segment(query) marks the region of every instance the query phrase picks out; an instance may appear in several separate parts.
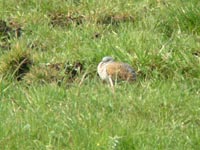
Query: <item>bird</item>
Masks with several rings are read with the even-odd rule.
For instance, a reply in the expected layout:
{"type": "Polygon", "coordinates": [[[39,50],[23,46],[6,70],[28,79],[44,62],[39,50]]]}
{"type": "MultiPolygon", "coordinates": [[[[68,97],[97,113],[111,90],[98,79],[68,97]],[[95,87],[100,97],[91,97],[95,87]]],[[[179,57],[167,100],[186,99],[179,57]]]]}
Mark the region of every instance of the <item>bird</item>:
{"type": "Polygon", "coordinates": [[[132,67],[128,64],[123,62],[118,62],[114,61],[114,58],[110,56],[104,56],[101,61],[98,65],[97,68],[97,72],[99,76],[102,80],[110,83],[112,89],[114,90],[114,83],[118,82],[119,81],[125,81],[129,82],[137,80],[136,79],[136,73],[132,67]]]}

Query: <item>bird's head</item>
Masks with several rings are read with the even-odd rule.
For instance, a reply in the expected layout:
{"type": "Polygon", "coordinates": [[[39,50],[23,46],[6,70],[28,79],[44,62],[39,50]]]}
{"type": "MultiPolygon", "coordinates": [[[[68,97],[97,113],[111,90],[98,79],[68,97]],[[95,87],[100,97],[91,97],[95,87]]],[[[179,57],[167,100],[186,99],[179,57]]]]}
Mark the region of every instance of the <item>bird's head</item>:
{"type": "Polygon", "coordinates": [[[105,63],[109,62],[113,62],[115,60],[110,56],[105,56],[104,58],[103,56],[102,62],[105,63]]]}

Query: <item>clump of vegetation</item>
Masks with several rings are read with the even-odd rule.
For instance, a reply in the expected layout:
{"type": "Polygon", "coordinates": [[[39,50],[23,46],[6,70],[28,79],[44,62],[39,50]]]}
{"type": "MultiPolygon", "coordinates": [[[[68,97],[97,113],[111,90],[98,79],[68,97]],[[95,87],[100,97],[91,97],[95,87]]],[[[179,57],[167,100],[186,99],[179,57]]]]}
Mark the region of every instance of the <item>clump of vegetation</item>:
{"type": "Polygon", "coordinates": [[[30,71],[30,69],[33,64],[33,60],[32,62],[31,56],[28,50],[24,50],[20,48],[18,44],[17,44],[15,48],[14,48],[2,57],[1,56],[0,69],[0,74],[4,76],[8,76],[17,79],[18,81],[23,79],[22,78],[30,71]]]}
{"type": "Polygon", "coordinates": [[[119,23],[128,22],[134,22],[135,20],[134,16],[128,13],[116,13],[110,12],[112,13],[104,13],[101,15],[102,16],[98,18],[97,21],[98,24],[111,25],[118,25],[119,23]]]}
{"type": "Polygon", "coordinates": [[[51,24],[53,27],[58,26],[63,27],[67,27],[71,25],[75,25],[76,26],[80,25],[84,22],[84,18],[86,18],[82,15],[76,13],[74,14],[63,13],[57,12],[55,13],[51,13],[49,16],[51,20],[51,24]]]}

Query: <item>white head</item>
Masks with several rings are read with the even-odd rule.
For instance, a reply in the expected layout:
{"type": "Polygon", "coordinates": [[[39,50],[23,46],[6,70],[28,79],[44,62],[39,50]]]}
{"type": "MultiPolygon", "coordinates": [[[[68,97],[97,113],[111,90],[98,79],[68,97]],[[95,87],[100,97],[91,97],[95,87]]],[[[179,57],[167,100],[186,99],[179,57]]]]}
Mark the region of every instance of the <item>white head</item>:
{"type": "Polygon", "coordinates": [[[105,63],[109,62],[113,62],[115,60],[110,56],[105,56],[104,58],[103,56],[102,62],[105,63]]]}
{"type": "Polygon", "coordinates": [[[99,75],[102,80],[107,80],[108,79],[108,75],[106,69],[106,65],[109,63],[114,61],[114,59],[110,56],[107,56],[103,57],[103,58],[99,64],[98,63],[97,71],[99,75]]]}

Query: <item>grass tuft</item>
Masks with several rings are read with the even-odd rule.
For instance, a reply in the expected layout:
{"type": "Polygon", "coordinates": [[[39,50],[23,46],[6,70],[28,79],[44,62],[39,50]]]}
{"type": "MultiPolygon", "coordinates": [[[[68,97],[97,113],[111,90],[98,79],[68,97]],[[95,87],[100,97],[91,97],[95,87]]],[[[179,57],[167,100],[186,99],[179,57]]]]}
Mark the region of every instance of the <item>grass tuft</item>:
{"type": "Polygon", "coordinates": [[[18,80],[21,80],[25,75],[25,74],[29,72],[31,65],[32,67],[33,62],[32,60],[29,52],[20,48],[18,44],[17,43],[14,49],[15,50],[10,51],[6,54],[4,55],[0,64],[0,74],[3,74],[1,75],[6,76],[14,78],[18,80]]]}

